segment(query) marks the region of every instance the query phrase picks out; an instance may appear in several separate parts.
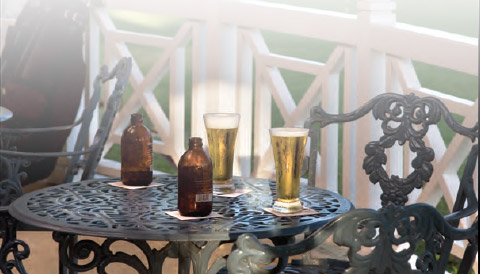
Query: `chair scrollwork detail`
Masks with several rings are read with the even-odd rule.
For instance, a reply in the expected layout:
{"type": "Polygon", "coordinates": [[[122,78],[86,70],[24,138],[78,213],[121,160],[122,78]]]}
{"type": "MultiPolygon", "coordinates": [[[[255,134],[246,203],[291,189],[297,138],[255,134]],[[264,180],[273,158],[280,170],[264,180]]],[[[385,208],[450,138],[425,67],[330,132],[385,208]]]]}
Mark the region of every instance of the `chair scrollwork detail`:
{"type": "Polygon", "coordinates": [[[382,205],[393,203],[399,205],[405,205],[408,200],[407,195],[415,188],[421,188],[425,182],[428,182],[433,172],[432,162],[435,156],[433,149],[426,146],[423,140],[430,126],[438,123],[442,117],[447,125],[455,132],[467,137],[474,141],[478,136],[478,122],[471,128],[465,127],[457,122],[442,101],[433,97],[425,97],[421,98],[412,93],[407,95],[391,93],[385,93],[375,97],[356,110],[346,114],[328,114],[320,106],[312,108],[310,117],[305,124],[307,128],[316,123],[323,127],[332,123],[349,122],[359,119],[371,111],[375,120],[380,120],[383,133],[379,140],[369,142],[365,148],[366,156],[363,162],[363,167],[372,183],[379,183],[383,193],[381,197],[382,205]],[[384,167],[387,161],[386,149],[393,147],[396,143],[403,145],[408,141],[409,148],[416,156],[411,163],[413,170],[407,177],[401,178],[395,175],[389,176],[384,167]]]}
{"type": "Polygon", "coordinates": [[[20,170],[21,167],[28,167],[30,164],[30,160],[17,158],[12,159],[8,159],[0,154],[0,167],[2,174],[0,181],[0,206],[6,206],[22,195],[23,195],[23,191],[22,187],[20,183],[23,179],[27,177],[26,172],[20,170]]]}
{"type": "Polygon", "coordinates": [[[357,209],[342,215],[315,232],[303,241],[293,244],[276,247],[262,244],[252,234],[244,234],[237,239],[237,248],[229,257],[227,264],[230,273],[279,273],[277,269],[266,269],[264,266],[273,262],[276,258],[301,254],[323,243],[328,237],[333,236],[333,240],[337,245],[347,247],[350,266],[346,273],[395,273],[436,273],[437,267],[436,255],[440,251],[443,239],[455,240],[478,236],[478,224],[477,220],[469,229],[461,229],[450,226],[441,214],[433,207],[427,204],[416,204],[403,207],[391,204],[377,211],[370,209],[357,209]],[[425,241],[425,251],[419,255],[416,264],[416,270],[412,270],[409,260],[416,250],[418,245],[421,241],[425,241]],[[394,248],[404,244],[406,249],[398,250],[394,248]]]}

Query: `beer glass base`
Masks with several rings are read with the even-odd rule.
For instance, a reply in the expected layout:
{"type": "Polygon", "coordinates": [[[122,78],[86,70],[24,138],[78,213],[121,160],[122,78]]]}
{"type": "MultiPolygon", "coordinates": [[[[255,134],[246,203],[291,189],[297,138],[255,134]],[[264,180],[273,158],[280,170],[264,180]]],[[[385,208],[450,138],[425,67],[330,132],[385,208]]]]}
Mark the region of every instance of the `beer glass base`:
{"type": "Polygon", "coordinates": [[[300,201],[298,200],[291,202],[283,202],[276,200],[278,201],[275,201],[272,207],[274,211],[278,212],[279,213],[295,213],[300,212],[303,208],[303,207],[300,201]]]}
{"type": "Polygon", "coordinates": [[[231,179],[228,181],[223,181],[220,183],[213,182],[213,194],[219,195],[226,194],[230,194],[235,192],[235,187],[233,182],[231,179]]]}

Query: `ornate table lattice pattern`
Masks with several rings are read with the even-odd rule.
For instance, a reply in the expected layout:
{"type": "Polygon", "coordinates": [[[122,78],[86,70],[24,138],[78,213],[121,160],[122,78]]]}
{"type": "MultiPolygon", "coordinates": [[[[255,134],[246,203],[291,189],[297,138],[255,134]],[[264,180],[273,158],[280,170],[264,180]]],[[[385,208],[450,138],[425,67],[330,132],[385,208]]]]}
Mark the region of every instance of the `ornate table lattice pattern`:
{"type": "Polygon", "coordinates": [[[277,236],[280,230],[282,235],[292,235],[316,229],[339,214],[349,211],[352,207],[349,201],[337,194],[316,188],[301,186],[301,200],[305,206],[317,210],[320,214],[300,217],[276,217],[261,210],[266,207],[271,207],[275,193],[275,182],[265,179],[246,178],[234,177],[236,188],[247,188],[253,191],[235,198],[230,198],[214,196],[213,210],[224,217],[189,221],[181,221],[167,215],[165,211],[177,209],[177,175],[161,175],[153,180],[164,185],[161,186],[135,190],[129,190],[112,186],[107,184],[112,179],[93,180],[57,186],[24,195],[11,208],[11,214],[21,221],[52,230],[84,235],[145,240],[172,240],[177,241],[234,240],[244,232],[254,233],[260,238],[277,236]]]}

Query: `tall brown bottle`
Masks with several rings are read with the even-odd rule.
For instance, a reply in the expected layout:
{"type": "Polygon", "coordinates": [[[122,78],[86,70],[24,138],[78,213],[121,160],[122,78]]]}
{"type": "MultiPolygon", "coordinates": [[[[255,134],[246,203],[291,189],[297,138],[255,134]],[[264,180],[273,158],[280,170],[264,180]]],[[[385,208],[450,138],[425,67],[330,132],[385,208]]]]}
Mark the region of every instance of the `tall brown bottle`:
{"type": "Polygon", "coordinates": [[[210,214],[212,210],[212,199],[213,192],[212,185],[213,181],[212,164],[211,160],[203,149],[202,139],[198,137],[193,137],[189,139],[189,148],[182,156],[178,164],[178,207],[179,211],[182,216],[206,216],[210,214]]]}
{"type": "Polygon", "coordinates": [[[124,185],[139,186],[149,185],[152,180],[152,137],[148,128],[143,125],[143,116],[139,113],[131,114],[131,125],[125,129],[121,138],[121,179],[124,185]]]}

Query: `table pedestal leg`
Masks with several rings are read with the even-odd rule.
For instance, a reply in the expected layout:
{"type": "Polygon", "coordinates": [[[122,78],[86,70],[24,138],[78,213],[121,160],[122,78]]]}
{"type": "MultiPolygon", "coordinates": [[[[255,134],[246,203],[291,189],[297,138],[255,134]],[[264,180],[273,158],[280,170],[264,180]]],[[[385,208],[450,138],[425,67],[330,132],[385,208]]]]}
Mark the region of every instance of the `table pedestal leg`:
{"type": "MultiPolygon", "coordinates": [[[[296,241],[294,236],[284,236],[282,237],[276,237],[270,238],[270,239],[275,246],[279,246],[288,244],[292,244],[296,241]]],[[[277,266],[274,268],[273,273],[279,273],[287,266],[288,262],[288,256],[283,256],[285,257],[279,257],[278,260],[277,266]]]]}
{"type": "MultiPolygon", "coordinates": [[[[180,269],[180,257],[189,258],[193,266],[193,274],[210,274],[217,273],[221,269],[226,266],[226,259],[222,258],[217,259],[209,268],[208,264],[213,252],[223,243],[219,241],[211,241],[209,242],[180,242],[179,245],[179,274],[187,274],[190,272],[180,272],[185,270],[184,268],[180,269]]],[[[190,262],[187,263],[190,265],[190,262]]]]}
{"type": "Polygon", "coordinates": [[[183,256],[180,254],[178,258],[178,273],[181,274],[190,274],[190,266],[191,266],[190,262],[190,258],[183,256]]]}

